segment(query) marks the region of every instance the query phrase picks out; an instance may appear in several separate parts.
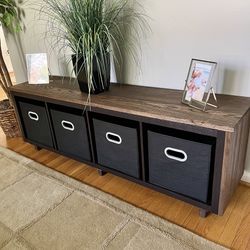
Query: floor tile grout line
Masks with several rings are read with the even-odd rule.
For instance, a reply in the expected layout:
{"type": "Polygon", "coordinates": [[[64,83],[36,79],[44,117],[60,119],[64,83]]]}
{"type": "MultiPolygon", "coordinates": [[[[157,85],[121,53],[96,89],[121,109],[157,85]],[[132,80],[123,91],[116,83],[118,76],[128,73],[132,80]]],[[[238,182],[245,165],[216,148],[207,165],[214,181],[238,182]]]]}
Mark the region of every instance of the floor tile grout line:
{"type": "MultiPolygon", "coordinates": [[[[106,207],[117,213],[121,215],[130,216],[132,215],[127,214],[123,209],[119,208],[100,198],[87,191],[85,191],[80,188],[78,188],[73,184],[68,183],[55,176],[52,176],[37,169],[30,166],[26,166],[32,169],[36,174],[46,177],[49,179],[54,181],[65,187],[73,190],[76,192],[78,192],[86,198],[97,203],[102,206],[106,207]]],[[[63,176],[70,179],[71,179],[71,177],[67,176],[63,176]]],[[[73,179],[72,180],[77,182],[77,180],[76,180],[72,178],[73,179]]],[[[79,183],[81,184],[88,185],[84,183],[83,183],[79,183]]]]}
{"type": "Polygon", "coordinates": [[[33,220],[28,224],[20,228],[15,232],[14,233],[16,237],[21,236],[22,233],[37,223],[48,214],[58,207],[59,206],[74,193],[74,190],[70,190],[72,191],[59,202],[55,204],[49,208],[41,215],[33,220]]]}
{"type": "Polygon", "coordinates": [[[13,230],[10,229],[10,228],[0,221],[0,226],[1,226],[6,230],[10,232],[11,236],[9,240],[6,240],[1,244],[0,249],[4,248],[12,239],[14,237],[14,233],[13,230]]]}
{"type": "Polygon", "coordinates": [[[2,189],[0,189],[0,195],[1,193],[2,192],[11,187],[12,186],[13,186],[18,183],[25,179],[27,177],[33,174],[34,172],[35,171],[31,171],[31,172],[24,176],[12,183],[8,185],[2,189]]]}
{"type": "Polygon", "coordinates": [[[192,245],[188,242],[178,237],[176,237],[169,232],[165,230],[155,227],[157,226],[152,225],[149,223],[140,219],[137,217],[132,216],[130,220],[136,224],[137,224],[143,228],[147,228],[145,229],[150,230],[164,237],[169,239],[169,238],[177,242],[181,245],[186,245],[190,247],[195,250],[199,250],[199,249],[192,245]]]}
{"type": "Polygon", "coordinates": [[[12,242],[17,241],[18,241],[18,242],[20,245],[25,247],[25,250],[28,246],[28,249],[26,250],[33,250],[36,248],[33,246],[26,240],[21,236],[14,234],[13,234],[9,240],[6,240],[6,242],[4,242],[0,248],[0,250],[4,248],[9,244],[12,242]]]}
{"type": "MultiPolygon", "coordinates": [[[[118,208],[106,201],[93,195],[93,194],[76,187],[74,186],[76,185],[72,184],[66,182],[55,176],[52,176],[49,174],[39,170],[37,168],[33,167],[28,164],[26,167],[31,169],[32,170],[37,174],[45,177],[57,183],[67,188],[72,189],[77,192],[78,192],[82,195],[91,200],[94,201],[103,206],[105,206],[120,214],[124,215],[128,215],[126,212],[119,208],[118,208]]],[[[78,182],[77,180],[68,176],[64,176],[74,181],[78,182]]],[[[82,184],[86,185],[88,184],[82,183],[80,182],[82,184]]],[[[37,163],[41,165],[43,164],[37,163]]],[[[52,169],[47,169],[50,170],[52,169]]],[[[63,173],[58,173],[61,174],[63,173]]]]}
{"type": "Polygon", "coordinates": [[[35,246],[34,246],[28,241],[23,237],[20,235],[16,235],[18,236],[15,236],[14,240],[18,241],[19,245],[20,243],[22,247],[23,245],[26,249],[26,245],[29,249],[26,250],[32,250],[36,249],[35,246]]]}
{"type": "Polygon", "coordinates": [[[131,242],[134,238],[135,237],[139,234],[139,232],[142,227],[143,226],[139,225],[140,226],[136,233],[135,232],[134,236],[129,239],[126,246],[127,247],[131,242]]]}
{"type": "Polygon", "coordinates": [[[111,234],[105,239],[101,245],[102,245],[102,249],[106,249],[109,245],[116,237],[118,235],[119,235],[128,224],[130,221],[131,217],[129,216],[127,216],[122,222],[118,224],[111,234]]]}
{"type": "Polygon", "coordinates": [[[35,250],[36,248],[29,242],[22,237],[23,236],[13,234],[10,239],[5,242],[4,243],[1,247],[0,250],[4,248],[9,244],[12,242],[13,242],[17,241],[21,246],[25,247],[25,250],[28,246],[28,249],[26,250],[35,250]]]}
{"type": "MultiPolygon", "coordinates": [[[[63,186],[69,189],[72,189],[76,191],[78,189],[74,187],[75,186],[67,183],[66,183],[58,178],[54,176],[52,176],[39,170],[34,167],[27,165],[26,167],[32,170],[33,170],[33,172],[37,174],[47,178],[54,182],[58,183],[63,186]]],[[[59,173],[61,174],[63,173],[57,172],[55,173],[59,173]]],[[[47,166],[44,167],[48,168],[47,166]]],[[[41,164],[39,163],[38,163],[36,164],[41,164]]]]}
{"type": "MultiPolygon", "coordinates": [[[[8,150],[13,154],[14,153],[19,155],[20,156],[21,156],[21,160],[16,159],[16,157],[12,155],[10,156],[5,153],[7,152],[1,152],[1,154],[2,158],[1,156],[0,159],[4,158],[4,157],[8,158],[8,159],[13,161],[21,165],[27,166],[25,165],[28,164],[32,162],[33,160],[22,155],[20,155],[20,154],[7,148],[4,148],[8,150]]],[[[0,150],[1,151],[1,147],[0,150]]]]}

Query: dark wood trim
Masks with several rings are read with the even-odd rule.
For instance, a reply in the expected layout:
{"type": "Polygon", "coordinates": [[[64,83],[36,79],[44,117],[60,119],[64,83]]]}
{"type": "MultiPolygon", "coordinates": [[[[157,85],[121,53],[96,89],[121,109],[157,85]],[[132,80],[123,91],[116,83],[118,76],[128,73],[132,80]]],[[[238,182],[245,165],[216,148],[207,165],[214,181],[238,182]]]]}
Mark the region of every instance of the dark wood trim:
{"type": "Polygon", "coordinates": [[[143,133],[143,125],[141,121],[139,124],[140,127],[139,130],[140,135],[139,136],[140,149],[141,159],[141,176],[143,181],[145,182],[146,180],[146,174],[145,167],[146,169],[145,162],[145,148],[144,144],[145,145],[143,133]]]}
{"type": "Polygon", "coordinates": [[[45,108],[47,115],[49,123],[49,127],[51,132],[51,136],[52,138],[53,144],[56,150],[58,150],[58,148],[55,136],[54,129],[52,125],[52,121],[51,114],[50,114],[47,102],[45,102],[45,108]]]}
{"type": "Polygon", "coordinates": [[[90,149],[91,158],[94,163],[96,163],[96,158],[94,153],[94,149],[91,133],[90,124],[89,115],[89,111],[87,110],[86,109],[85,114],[86,125],[88,133],[88,138],[90,149]]]}
{"type": "Polygon", "coordinates": [[[100,165],[99,164],[97,168],[102,170],[108,173],[110,173],[136,183],[159,192],[181,200],[189,203],[195,206],[211,211],[211,206],[208,204],[203,203],[194,199],[171,191],[152,184],[148,182],[145,182],[141,180],[127,175],[110,168],[105,167],[100,165]]]}
{"type": "Polygon", "coordinates": [[[127,113],[119,112],[110,110],[106,110],[101,108],[92,107],[91,111],[103,114],[108,115],[119,117],[132,120],[141,122],[142,123],[146,123],[154,125],[156,124],[160,126],[164,126],[168,127],[195,133],[198,134],[212,136],[216,137],[217,133],[217,130],[205,128],[197,126],[185,124],[182,124],[174,122],[169,121],[165,121],[158,119],[134,115],[127,113]]]}
{"type": "Polygon", "coordinates": [[[31,94],[26,93],[22,93],[14,91],[11,91],[12,95],[15,96],[26,98],[33,100],[35,100],[49,103],[53,103],[53,104],[65,106],[84,110],[84,106],[80,104],[70,102],[64,101],[53,99],[48,98],[41,96],[35,96],[31,94]]]}
{"type": "Polygon", "coordinates": [[[224,132],[218,131],[217,136],[216,143],[216,147],[214,159],[213,178],[212,184],[213,182],[212,189],[212,212],[216,213],[217,215],[218,211],[218,207],[220,195],[221,176],[222,172],[222,168],[221,168],[223,161],[224,154],[225,134],[224,132]]]}
{"type": "Polygon", "coordinates": [[[233,133],[226,132],[225,137],[225,142],[224,155],[223,162],[221,168],[222,169],[220,191],[220,196],[218,210],[218,215],[223,215],[224,212],[241,179],[244,171],[247,149],[249,133],[250,125],[250,111],[242,117],[239,122],[235,128],[235,132],[233,133]]]}
{"type": "Polygon", "coordinates": [[[91,148],[93,157],[92,160],[93,158],[93,163],[97,165],[98,162],[96,150],[95,139],[94,127],[93,122],[91,118],[91,112],[89,108],[87,112],[88,129],[91,140],[91,148]]]}
{"type": "Polygon", "coordinates": [[[71,154],[60,151],[56,150],[58,149],[52,148],[47,146],[33,141],[28,139],[29,138],[24,137],[23,139],[24,141],[29,143],[33,145],[37,148],[37,147],[41,149],[45,149],[53,152],[70,158],[85,164],[95,168],[98,168],[98,165],[93,162],[86,160],[85,160],[74,155],[71,155],[71,154]]]}

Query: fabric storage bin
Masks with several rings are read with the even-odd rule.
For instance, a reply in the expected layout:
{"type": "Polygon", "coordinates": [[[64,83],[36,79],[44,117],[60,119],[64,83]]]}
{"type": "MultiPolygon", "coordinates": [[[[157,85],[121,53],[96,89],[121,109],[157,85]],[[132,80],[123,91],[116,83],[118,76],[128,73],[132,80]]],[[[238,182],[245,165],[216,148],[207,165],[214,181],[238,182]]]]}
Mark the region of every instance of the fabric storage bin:
{"type": "Polygon", "coordinates": [[[208,201],[210,181],[210,177],[212,172],[213,159],[213,142],[203,143],[192,140],[177,137],[178,133],[174,135],[161,133],[152,131],[147,131],[148,149],[148,180],[150,183],[180,194],[196,199],[205,203],[208,201]]]}
{"type": "Polygon", "coordinates": [[[139,155],[138,134],[138,130],[135,125],[132,126],[124,120],[124,122],[116,123],[115,117],[112,122],[106,121],[109,119],[103,119],[93,118],[93,122],[95,142],[96,152],[98,164],[116,170],[120,172],[136,178],[140,178],[140,164],[139,155]]]}
{"type": "Polygon", "coordinates": [[[16,104],[19,111],[20,118],[23,125],[24,134],[27,139],[39,144],[42,145],[53,148],[53,142],[48,118],[45,106],[45,103],[39,101],[23,98],[16,98],[16,104]]]}
{"type": "Polygon", "coordinates": [[[68,108],[64,106],[54,105],[49,105],[49,108],[55,136],[58,151],[71,156],[74,156],[80,159],[90,161],[91,159],[89,141],[85,116],[83,114],[83,110],[71,108],[68,108]]]}

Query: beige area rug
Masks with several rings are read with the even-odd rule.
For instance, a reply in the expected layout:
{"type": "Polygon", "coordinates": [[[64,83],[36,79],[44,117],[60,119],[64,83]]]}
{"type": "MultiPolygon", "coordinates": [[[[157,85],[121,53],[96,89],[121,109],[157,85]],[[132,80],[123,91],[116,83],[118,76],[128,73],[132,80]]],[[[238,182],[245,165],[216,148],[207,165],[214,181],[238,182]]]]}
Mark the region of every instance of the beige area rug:
{"type": "Polygon", "coordinates": [[[10,250],[39,249],[113,249],[117,250],[124,249],[128,250],[133,249],[151,250],[164,249],[203,249],[225,249],[180,227],[122,201],[114,197],[57,172],[4,148],[0,148],[0,249],[10,250]]]}

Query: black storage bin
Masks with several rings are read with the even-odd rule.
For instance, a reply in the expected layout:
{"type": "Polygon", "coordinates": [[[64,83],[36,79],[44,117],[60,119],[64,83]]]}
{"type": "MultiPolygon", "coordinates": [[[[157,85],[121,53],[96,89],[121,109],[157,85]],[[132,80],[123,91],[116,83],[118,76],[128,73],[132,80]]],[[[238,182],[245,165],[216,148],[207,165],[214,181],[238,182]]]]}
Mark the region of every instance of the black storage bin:
{"type": "Polygon", "coordinates": [[[93,118],[93,123],[95,139],[96,151],[97,158],[98,164],[118,171],[133,177],[138,178],[140,177],[139,148],[138,141],[138,128],[134,125],[125,120],[118,122],[118,118],[103,119],[93,118]]]}
{"type": "Polygon", "coordinates": [[[45,106],[45,103],[38,101],[24,98],[20,98],[16,97],[16,101],[17,107],[19,111],[21,121],[23,126],[25,137],[29,140],[33,141],[35,144],[39,144],[39,145],[48,147],[53,148],[53,142],[50,128],[45,106]]]}
{"type": "Polygon", "coordinates": [[[83,116],[83,110],[71,108],[68,108],[64,106],[50,105],[49,108],[55,136],[57,147],[60,152],[70,156],[74,156],[79,159],[90,161],[91,157],[89,143],[89,139],[88,137],[85,116],[83,116]]]}
{"type": "Polygon", "coordinates": [[[199,141],[199,135],[186,136],[190,138],[178,138],[178,131],[173,130],[168,134],[151,131],[147,131],[148,141],[148,181],[152,184],[165,188],[171,191],[176,192],[203,202],[207,203],[209,199],[209,190],[211,179],[211,174],[213,170],[213,150],[214,140],[206,139],[207,143],[197,141],[197,137],[199,141]]]}

